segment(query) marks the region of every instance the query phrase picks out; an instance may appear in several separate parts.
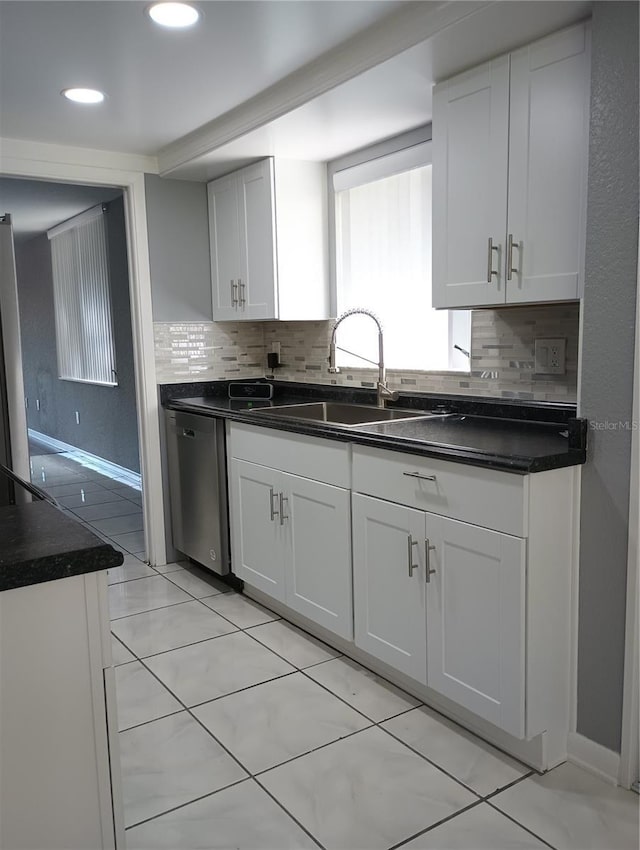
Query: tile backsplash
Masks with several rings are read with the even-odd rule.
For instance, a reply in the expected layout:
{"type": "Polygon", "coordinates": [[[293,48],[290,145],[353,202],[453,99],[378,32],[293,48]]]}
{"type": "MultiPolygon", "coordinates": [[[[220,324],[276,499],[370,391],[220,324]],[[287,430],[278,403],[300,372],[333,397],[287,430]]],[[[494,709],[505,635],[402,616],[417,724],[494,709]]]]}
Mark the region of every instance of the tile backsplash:
{"type": "MultiPolygon", "coordinates": [[[[474,311],[472,316],[470,373],[408,371],[388,370],[387,377],[391,389],[421,392],[459,393],[481,396],[564,401],[576,401],[579,315],[578,303],[474,311]],[[566,338],[566,374],[542,376],[533,374],[534,339],[546,337],[566,338]]],[[[277,379],[349,386],[375,386],[376,369],[347,369],[336,375],[328,373],[328,349],[332,326],[332,321],[286,322],[154,323],[157,378],[159,383],[241,378],[265,374],[266,354],[272,342],[280,342],[282,366],[276,372],[277,379]]]]}
{"type": "Polygon", "coordinates": [[[154,322],[154,333],[156,377],[158,383],[165,383],[253,377],[264,374],[265,365],[264,330],[262,324],[247,322],[224,323],[204,322],[154,322]]]}

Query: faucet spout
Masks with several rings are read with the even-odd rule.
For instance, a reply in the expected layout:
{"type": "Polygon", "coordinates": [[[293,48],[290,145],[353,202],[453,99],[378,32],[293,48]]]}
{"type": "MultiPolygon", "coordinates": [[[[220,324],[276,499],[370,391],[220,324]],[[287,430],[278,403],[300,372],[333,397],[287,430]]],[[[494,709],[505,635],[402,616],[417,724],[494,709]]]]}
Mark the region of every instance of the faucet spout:
{"type": "Polygon", "coordinates": [[[369,316],[376,324],[378,331],[378,360],[377,403],[378,407],[384,408],[386,399],[397,400],[398,393],[390,390],[386,383],[386,372],[384,358],[383,332],[381,322],[373,312],[365,308],[351,308],[340,315],[333,326],[329,349],[329,373],[339,373],[339,369],[336,365],[336,333],[339,326],[348,316],[360,314],[369,316]]]}

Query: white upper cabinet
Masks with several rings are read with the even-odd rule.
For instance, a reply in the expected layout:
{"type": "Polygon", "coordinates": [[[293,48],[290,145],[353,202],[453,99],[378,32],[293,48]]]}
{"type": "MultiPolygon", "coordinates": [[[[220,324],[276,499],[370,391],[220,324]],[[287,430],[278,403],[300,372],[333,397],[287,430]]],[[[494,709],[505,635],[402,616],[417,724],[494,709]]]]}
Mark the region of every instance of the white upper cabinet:
{"type": "Polygon", "coordinates": [[[508,132],[509,58],[504,57],[435,87],[433,101],[433,300],[435,307],[478,306],[504,302],[505,286],[502,257],[506,226],[508,132]]]}
{"type": "Polygon", "coordinates": [[[320,319],[329,317],[329,297],[327,251],[327,231],[326,166],[321,163],[294,161],[269,158],[208,184],[210,241],[214,320],[273,319],[293,320],[320,319]]]}
{"type": "Polygon", "coordinates": [[[585,239],[589,117],[590,28],[582,23],[435,86],[433,104],[433,306],[444,308],[559,301],[579,298],[582,290],[585,239]]]}

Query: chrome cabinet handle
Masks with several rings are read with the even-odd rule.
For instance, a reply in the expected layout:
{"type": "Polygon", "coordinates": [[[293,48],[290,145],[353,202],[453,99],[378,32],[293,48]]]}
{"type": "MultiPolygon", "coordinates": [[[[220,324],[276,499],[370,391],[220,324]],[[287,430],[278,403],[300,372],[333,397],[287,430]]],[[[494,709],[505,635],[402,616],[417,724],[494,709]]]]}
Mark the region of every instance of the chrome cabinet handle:
{"type": "Polygon", "coordinates": [[[487,283],[491,283],[493,275],[498,276],[500,271],[493,270],[493,251],[499,252],[499,246],[494,246],[493,243],[492,237],[488,237],[488,247],[487,270],[487,283]]]}
{"type": "Polygon", "coordinates": [[[514,241],[512,234],[508,234],[508,247],[507,270],[507,280],[511,280],[513,274],[520,274],[520,270],[513,267],[513,252],[514,248],[518,250],[521,260],[521,243],[514,241]]]}
{"type": "Polygon", "coordinates": [[[435,550],[436,546],[430,544],[429,538],[425,538],[425,579],[426,583],[431,583],[431,575],[436,573],[436,569],[431,569],[430,564],[430,551],[435,550]]]}
{"type": "Polygon", "coordinates": [[[289,515],[284,512],[285,503],[288,503],[288,498],[284,496],[284,495],[281,491],[279,495],[280,517],[280,526],[284,525],[285,520],[289,520],[289,515]]]}
{"type": "Polygon", "coordinates": [[[277,493],[276,495],[273,488],[269,488],[270,496],[270,520],[273,522],[275,518],[278,514],[278,511],[274,507],[274,498],[277,498],[277,493]]]}
{"type": "Polygon", "coordinates": [[[239,294],[239,298],[238,302],[240,307],[243,309],[246,304],[246,284],[240,279],[238,279],[239,294]]]}
{"type": "Polygon", "coordinates": [[[238,284],[233,278],[230,282],[231,288],[231,307],[238,307],[238,284]]]}
{"type": "Polygon", "coordinates": [[[403,476],[417,478],[422,480],[431,481],[436,481],[436,475],[424,475],[416,471],[412,472],[402,472],[403,476]]]}
{"type": "Polygon", "coordinates": [[[407,546],[408,570],[409,577],[413,577],[413,573],[419,566],[419,564],[413,564],[413,547],[418,545],[418,541],[414,541],[411,534],[408,535],[407,546]]]}

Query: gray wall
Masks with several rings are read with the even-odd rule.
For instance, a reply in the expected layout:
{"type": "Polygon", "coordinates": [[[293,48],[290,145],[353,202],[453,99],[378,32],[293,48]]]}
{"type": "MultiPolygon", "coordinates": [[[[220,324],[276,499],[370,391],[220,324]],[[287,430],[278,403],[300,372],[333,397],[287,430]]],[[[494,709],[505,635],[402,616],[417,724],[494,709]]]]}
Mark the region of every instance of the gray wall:
{"type": "Polygon", "coordinates": [[[154,175],[145,175],[145,187],[152,293],[153,321],[212,321],[212,305],[206,184],[160,178],[154,175]]]}
{"type": "Polygon", "coordinates": [[[638,43],[638,4],[630,2],[595,2],[593,12],[593,43],[585,295],[583,306],[583,334],[581,414],[603,429],[590,428],[588,459],[583,471],[581,513],[579,597],[578,703],[577,732],[614,751],[620,751],[623,675],[631,433],[617,423],[631,423],[638,232],[638,43]]]}
{"type": "Polygon", "coordinates": [[[52,277],[50,247],[46,234],[16,244],[16,261],[23,353],[25,393],[29,401],[28,414],[29,427],[135,471],[139,471],[139,459],[127,253],[123,201],[121,197],[110,203],[107,215],[109,258],[118,386],[113,388],[60,380],[57,371],[52,277]],[[80,413],[80,426],[75,421],[75,410],[80,413]],[[36,408],[36,399],[40,399],[40,412],[36,408]]]}

